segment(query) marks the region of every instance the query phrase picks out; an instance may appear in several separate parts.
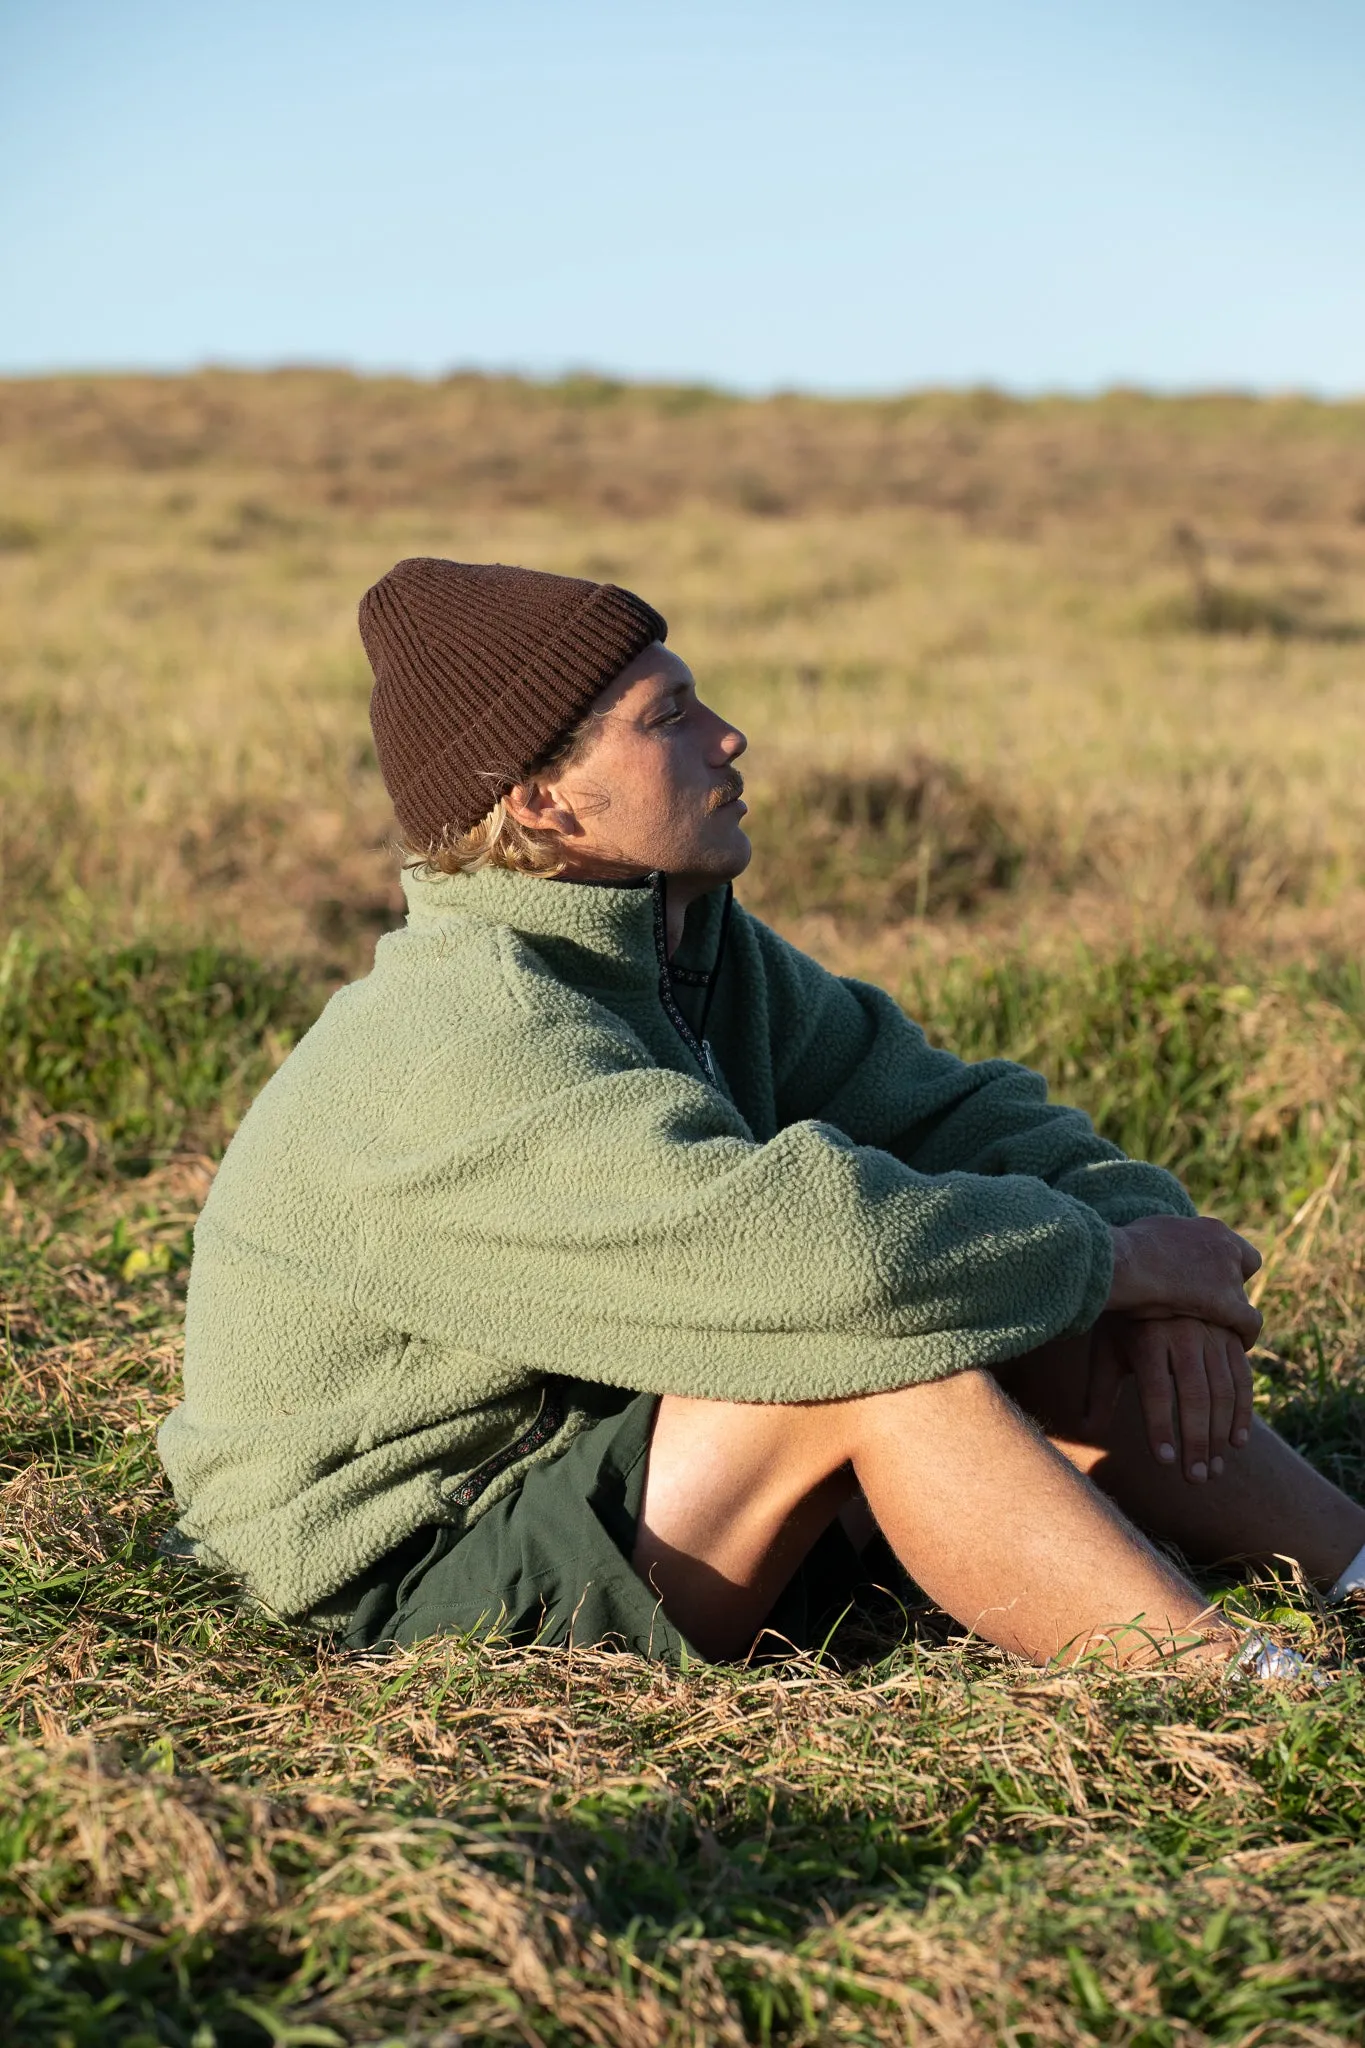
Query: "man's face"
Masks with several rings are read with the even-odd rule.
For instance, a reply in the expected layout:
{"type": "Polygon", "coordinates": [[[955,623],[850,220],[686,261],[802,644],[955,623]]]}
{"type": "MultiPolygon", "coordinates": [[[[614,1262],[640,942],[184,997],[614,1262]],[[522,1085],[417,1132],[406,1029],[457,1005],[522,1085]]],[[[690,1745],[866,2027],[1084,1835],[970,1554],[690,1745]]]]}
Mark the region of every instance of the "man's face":
{"type": "Polygon", "coordinates": [[[583,879],[634,880],[655,870],[708,887],[739,875],[747,865],[752,851],[743,827],[742,779],[733,764],[746,748],[745,736],[700,702],[690,670],[678,656],[656,642],[642,652],[599,696],[593,705],[596,729],[583,755],[543,784],[526,785],[511,794],[508,807],[526,823],[557,830],[565,842],[566,875],[583,879]]]}

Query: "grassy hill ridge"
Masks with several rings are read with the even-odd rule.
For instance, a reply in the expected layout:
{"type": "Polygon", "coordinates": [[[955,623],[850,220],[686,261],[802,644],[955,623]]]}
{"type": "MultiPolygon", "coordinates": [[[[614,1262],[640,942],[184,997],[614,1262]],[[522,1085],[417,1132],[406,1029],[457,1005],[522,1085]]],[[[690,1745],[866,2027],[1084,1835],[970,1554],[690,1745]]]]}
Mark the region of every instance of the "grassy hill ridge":
{"type": "Polygon", "coordinates": [[[762,516],[917,507],[958,515],[979,526],[1016,530],[1040,519],[1139,515],[1333,526],[1365,524],[1365,404],[1213,393],[1171,397],[1119,390],[1096,398],[1015,398],[991,389],[911,392],[891,398],[741,397],[704,387],[632,384],[583,375],[547,383],[464,372],[439,381],[362,376],[334,369],[0,379],[0,460],[27,469],[103,468],[164,475],[212,469],[275,472],[322,502],[373,509],[399,504],[513,507],[539,503],[656,517],[699,502],[762,516]]]}

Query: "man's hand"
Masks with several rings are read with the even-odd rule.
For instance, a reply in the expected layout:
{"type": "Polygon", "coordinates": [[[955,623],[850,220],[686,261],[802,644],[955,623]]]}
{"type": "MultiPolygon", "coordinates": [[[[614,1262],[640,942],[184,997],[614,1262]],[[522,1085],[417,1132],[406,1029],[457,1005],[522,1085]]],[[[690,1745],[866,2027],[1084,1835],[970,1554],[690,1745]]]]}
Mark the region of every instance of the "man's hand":
{"type": "Polygon", "coordinates": [[[1248,1442],[1252,1418],[1252,1377],[1244,1346],[1231,1330],[1189,1317],[1135,1319],[1127,1315],[1106,1314],[1092,1331],[1085,1423],[1089,1428],[1102,1427],[1112,1416],[1124,1375],[1133,1375],[1151,1452],[1160,1464],[1176,1463],[1176,1410],[1184,1476],[1196,1485],[1222,1473],[1225,1455],[1248,1442]]]}
{"type": "Polygon", "coordinates": [[[1262,1264],[1255,1247],[1216,1219],[1150,1216],[1113,1230],[1114,1264],[1113,1283],[1104,1309],[1142,1320],[1194,1318],[1234,1333],[1248,1351],[1259,1337],[1263,1318],[1246,1297],[1245,1284],[1262,1264]]]}

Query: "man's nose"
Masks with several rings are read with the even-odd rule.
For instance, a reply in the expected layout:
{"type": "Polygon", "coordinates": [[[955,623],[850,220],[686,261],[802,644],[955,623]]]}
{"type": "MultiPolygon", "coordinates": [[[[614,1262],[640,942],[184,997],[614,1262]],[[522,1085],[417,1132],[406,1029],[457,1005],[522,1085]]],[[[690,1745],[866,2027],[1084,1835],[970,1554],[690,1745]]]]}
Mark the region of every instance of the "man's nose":
{"type": "Polygon", "coordinates": [[[726,760],[733,761],[746,751],[748,742],[745,734],[733,726],[727,726],[721,735],[720,746],[726,760]]]}

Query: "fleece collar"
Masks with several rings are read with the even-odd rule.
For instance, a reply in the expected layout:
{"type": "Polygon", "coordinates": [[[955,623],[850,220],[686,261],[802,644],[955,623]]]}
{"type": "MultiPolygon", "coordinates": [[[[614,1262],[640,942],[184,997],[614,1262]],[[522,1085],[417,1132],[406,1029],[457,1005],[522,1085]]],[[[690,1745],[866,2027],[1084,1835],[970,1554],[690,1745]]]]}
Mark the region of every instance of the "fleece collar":
{"type": "MultiPolygon", "coordinates": [[[[572,882],[489,868],[465,875],[450,875],[407,869],[403,877],[409,924],[417,929],[457,918],[472,918],[521,933],[578,986],[653,989],[659,984],[660,962],[656,930],[656,889],[648,880],[625,886],[572,882]]],[[[723,930],[728,891],[722,886],[694,902],[687,911],[683,938],[672,962],[673,979],[685,982],[708,978],[716,965],[723,930]]]]}

